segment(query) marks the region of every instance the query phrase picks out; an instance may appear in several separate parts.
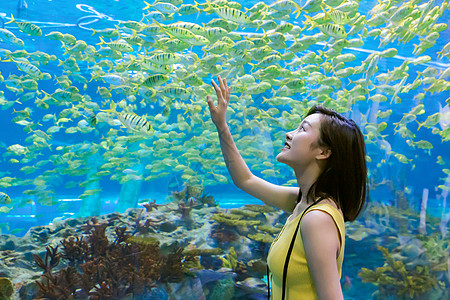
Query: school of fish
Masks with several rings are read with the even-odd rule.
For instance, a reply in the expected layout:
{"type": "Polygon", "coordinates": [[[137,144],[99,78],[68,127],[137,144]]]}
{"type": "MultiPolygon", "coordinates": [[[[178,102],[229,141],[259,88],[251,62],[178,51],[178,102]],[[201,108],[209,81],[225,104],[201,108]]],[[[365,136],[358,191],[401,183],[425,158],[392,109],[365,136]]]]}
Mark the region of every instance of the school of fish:
{"type": "MultiPolygon", "coordinates": [[[[0,73],[0,107],[13,123],[22,126],[27,137],[23,142],[10,145],[2,143],[3,163],[20,165],[20,173],[0,169],[0,188],[6,193],[10,187],[23,187],[23,197],[2,196],[2,203],[17,205],[29,202],[32,195],[43,204],[55,203],[54,188],[60,186],[81,189],[80,198],[101,193],[101,188],[89,189],[90,183],[104,177],[121,184],[135,180],[151,181],[179,174],[184,181],[205,186],[229,183],[215,128],[210,119],[205,95],[216,95],[209,81],[219,75],[228,80],[232,93],[228,113],[230,126],[238,147],[252,171],[260,172],[267,177],[290,178],[272,159],[283,145],[285,131],[296,128],[305,112],[314,104],[322,104],[350,116],[360,124],[369,150],[367,160],[373,168],[400,163],[414,165],[417,155],[431,155],[433,144],[419,137],[426,129],[448,146],[450,138],[450,80],[450,41],[438,50],[435,46],[441,32],[448,32],[448,20],[442,17],[450,6],[449,1],[436,2],[381,0],[365,15],[358,13],[359,2],[354,0],[308,0],[302,5],[290,0],[280,0],[267,4],[261,1],[248,8],[234,1],[220,0],[185,5],[182,0],[166,0],[153,3],[143,2],[143,20],[121,21],[113,28],[91,29],[97,43],[89,43],[64,32],[44,30],[29,22],[11,17],[5,28],[0,28],[0,62],[18,70],[10,74],[0,73]],[[20,38],[28,35],[41,42],[60,41],[59,56],[35,50],[32,41],[26,43],[20,38]],[[388,131],[403,138],[410,150],[405,153],[389,144],[388,131]],[[410,58],[393,60],[397,55],[396,43],[411,44],[410,58]],[[427,96],[440,95],[439,111],[430,110],[423,104],[427,96]],[[367,39],[379,41],[379,48],[369,53],[351,50],[362,49],[367,39]],[[184,21],[199,15],[212,19],[206,24],[184,21]],[[54,80],[55,90],[42,89],[42,82],[54,80]],[[444,67],[428,66],[434,55],[444,67]],[[357,103],[366,103],[364,113],[353,109],[357,103]],[[424,68],[417,75],[410,71],[411,66],[424,68]],[[60,71],[60,76],[42,71],[50,68],[60,71]],[[91,84],[97,88],[96,94],[85,92],[91,84]],[[406,107],[410,110],[398,112],[397,107],[406,107]],[[5,97],[5,90],[16,97],[5,97]],[[388,70],[381,74],[381,65],[388,70]]],[[[444,181],[450,172],[448,153],[433,153],[443,173],[439,188],[449,192],[450,186],[444,181]]],[[[294,179],[285,184],[296,184],[294,179]]]]}

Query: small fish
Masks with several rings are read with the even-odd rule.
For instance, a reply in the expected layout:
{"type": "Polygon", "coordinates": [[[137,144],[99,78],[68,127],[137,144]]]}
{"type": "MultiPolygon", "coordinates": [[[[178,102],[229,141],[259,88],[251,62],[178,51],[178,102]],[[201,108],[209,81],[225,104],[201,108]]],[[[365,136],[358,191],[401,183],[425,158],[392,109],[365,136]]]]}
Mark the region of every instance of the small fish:
{"type": "Polygon", "coordinates": [[[110,74],[106,75],[100,76],[105,82],[110,84],[113,85],[124,85],[125,83],[125,81],[123,77],[119,75],[115,74],[110,74]]]}
{"type": "Polygon", "coordinates": [[[21,31],[29,35],[36,36],[42,36],[42,30],[37,26],[31,23],[27,22],[16,22],[12,14],[11,15],[11,20],[5,23],[5,24],[14,23],[18,26],[21,31]]]}
{"type": "Polygon", "coordinates": [[[333,24],[329,23],[328,23],[326,24],[325,24],[317,26],[321,32],[322,31],[325,34],[338,39],[346,38],[347,36],[346,32],[345,34],[345,29],[340,25],[333,24]]]}
{"type": "Polygon", "coordinates": [[[441,115],[439,112],[428,116],[426,120],[422,122],[423,123],[418,122],[419,126],[417,130],[418,130],[422,127],[430,128],[438,124],[441,116],[441,115]]]}
{"type": "MultiPolygon", "coordinates": [[[[246,14],[239,10],[228,6],[215,8],[212,7],[210,2],[207,0],[207,4],[208,6],[204,11],[206,12],[211,10],[215,12],[221,17],[226,20],[234,22],[245,25],[248,24],[253,24],[253,22],[246,14]]],[[[198,3],[195,4],[199,5],[198,3]]]]}
{"type": "Polygon", "coordinates": [[[197,6],[190,4],[184,4],[186,5],[181,5],[178,10],[178,13],[181,15],[190,15],[199,12],[199,10],[197,6]]]}
{"type": "Polygon", "coordinates": [[[350,19],[347,13],[341,12],[343,11],[333,9],[330,5],[326,7],[330,10],[329,11],[325,11],[323,4],[321,7],[326,16],[328,16],[335,24],[340,25],[344,25],[349,24],[350,20],[350,19]]]}
{"type": "Polygon", "coordinates": [[[7,61],[11,61],[15,63],[19,70],[24,72],[31,76],[32,77],[37,79],[41,79],[43,78],[43,74],[35,65],[31,64],[26,60],[14,60],[10,54],[9,56],[10,60],[4,60],[7,61]]]}
{"type": "Polygon", "coordinates": [[[11,201],[10,197],[6,194],[2,192],[0,192],[0,204],[10,204],[11,202],[11,201]]]}
{"type": "Polygon", "coordinates": [[[106,112],[110,112],[116,115],[120,122],[127,128],[133,131],[147,134],[151,134],[155,131],[154,130],[149,122],[144,119],[144,118],[132,113],[117,112],[115,103],[112,100],[111,104],[111,108],[107,110],[100,110],[106,112]]]}
{"type": "Polygon", "coordinates": [[[181,57],[177,54],[169,53],[157,53],[159,54],[155,54],[148,58],[149,61],[157,65],[166,65],[173,64],[177,63],[181,61],[181,57]]]}
{"type": "Polygon", "coordinates": [[[111,49],[115,51],[124,52],[133,52],[133,50],[132,46],[125,42],[116,41],[114,42],[110,42],[108,43],[104,41],[102,37],[100,37],[101,42],[96,45],[106,45],[111,49]]]}
{"type": "Polygon", "coordinates": [[[156,2],[153,4],[149,4],[149,3],[145,1],[143,2],[147,5],[142,9],[144,10],[148,10],[151,8],[153,8],[164,14],[172,14],[178,12],[178,8],[174,5],[170,3],[162,2],[156,2]]]}
{"type": "Polygon", "coordinates": [[[141,84],[143,86],[150,88],[161,85],[169,80],[169,78],[167,75],[161,74],[154,74],[156,75],[151,75],[146,78],[141,84]]]}
{"type": "Polygon", "coordinates": [[[51,40],[57,40],[62,41],[64,38],[64,34],[63,34],[59,32],[54,31],[52,32],[51,32],[45,35],[47,37],[51,40]]]}
{"type": "Polygon", "coordinates": [[[96,115],[92,112],[94,111],[89,110],[85,110],[84,113],[84,115],[87,121],[91,126],[95,126],[97,124],[97,120],[96,115]]]}

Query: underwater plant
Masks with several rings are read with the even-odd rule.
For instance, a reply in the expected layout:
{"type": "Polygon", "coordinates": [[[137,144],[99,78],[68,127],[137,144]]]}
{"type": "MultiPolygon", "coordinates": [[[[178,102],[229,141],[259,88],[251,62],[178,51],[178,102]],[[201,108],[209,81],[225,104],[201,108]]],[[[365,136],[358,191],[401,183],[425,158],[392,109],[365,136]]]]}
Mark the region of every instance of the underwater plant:
{"type": "Polygon", "coordinates": [[[35,261],[37,266],[44,270],[40,280],[36,281],[38,288],[38,297],[50,299],[69,299],[79,297],[93,299],[121,299],[128,295],[139,295],[150,291],[159,282],[177,282],[182,280],[186,270],[183,263],[193,261],[192,256],[183,253],[184,248],[178,247],[166,255],[160,252],[158,239],[151,237],[130,236],[126,227],[115,227],[115,241],[109,241],[106,235],[107,223],[100,223],[93,221],[89,223],[90,231],[87,236],[77,237],[69,237],[61,241],[62,251],[58,252],[59,245],[55,247],[48,246],[44,260],[35,254],[35,261]],[[57,271],[53,268],[61,262],[68,262],[69,265],[57,271]]]}
{"type": "Polygon", "coordinates": [[[142,223],[141,219],[144,209],[142,209],[138,211],[138,212],[135,219],[135,229],[133,233],[134,234],[139,232],[141,234],[145,234],[149,233],[151,228],[154,229],[151,231],[155,232],[156,227],[164,220],[155,220],[150,218],[146,218],[142,223]]]}
{"type": "Polygon", "coordinates": [[[57,247],[48,246],[46,249],[46,253],[45,258],[43,261],[38,254],[33,254],[33,256],[38,267],[42,268],[44,271],[44,273],[50,273],[52,269],[58,265],[60,260],[61,255],[58,253],[58,249],[59,245],[55,246],[57,247]]]}
{"type": "Polygon", "coordinates": [[[159,206],[164,206],[162,205],[156,204],[156,200],[154,198],[153,201],[142,204],[146,210],[146,212],[152,212],[153,209],[159,210],[158,209],[159,206]]]}
{"type": "Polygon", "coordinates": [[[378,246],[385,260],[384,266],[378,267],[374,270],[363,268],[358,275],[362,278],[362,281],[374,284],[378,286],[379,296],[382,298],[386,298],[392,295],[397,295],[397,297],[403,297],[408,296],[411,298],[424,299],[423,297],[427,298],[426,294],[439,287],[443,289],[445,288],[445,283],[438,280],[435,274],[430,271],[430,267],[418,265],[413,268],[408,269],[402,260],[396,260],[389,251],[388,249],[381,246],[378,246]]]}

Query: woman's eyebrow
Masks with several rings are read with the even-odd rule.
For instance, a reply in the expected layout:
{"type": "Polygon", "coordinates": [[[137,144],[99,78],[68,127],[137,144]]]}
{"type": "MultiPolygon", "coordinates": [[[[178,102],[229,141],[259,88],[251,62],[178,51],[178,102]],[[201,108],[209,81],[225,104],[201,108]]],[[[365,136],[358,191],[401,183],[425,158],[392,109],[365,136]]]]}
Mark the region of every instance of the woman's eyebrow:
{"type": "Polygon", "coordinates": [[[311,127],[312,127],[310,123],[311,122],[309,122],[306,120],[305,120],[300,124],[302,125],[306,124],[310,126],[311,127]]]}

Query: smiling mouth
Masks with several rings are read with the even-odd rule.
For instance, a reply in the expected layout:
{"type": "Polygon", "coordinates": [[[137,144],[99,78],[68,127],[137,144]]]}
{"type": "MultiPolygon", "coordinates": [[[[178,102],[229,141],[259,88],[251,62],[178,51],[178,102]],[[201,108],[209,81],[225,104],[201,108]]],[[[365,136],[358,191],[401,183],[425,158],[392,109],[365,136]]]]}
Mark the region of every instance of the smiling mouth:
{"type": "Polygon", "coordinates": [[[285,142],[284,146],[285,144],[284,148],[289,149],[291,148],[289,144],[286,142],[285,142]]]}

